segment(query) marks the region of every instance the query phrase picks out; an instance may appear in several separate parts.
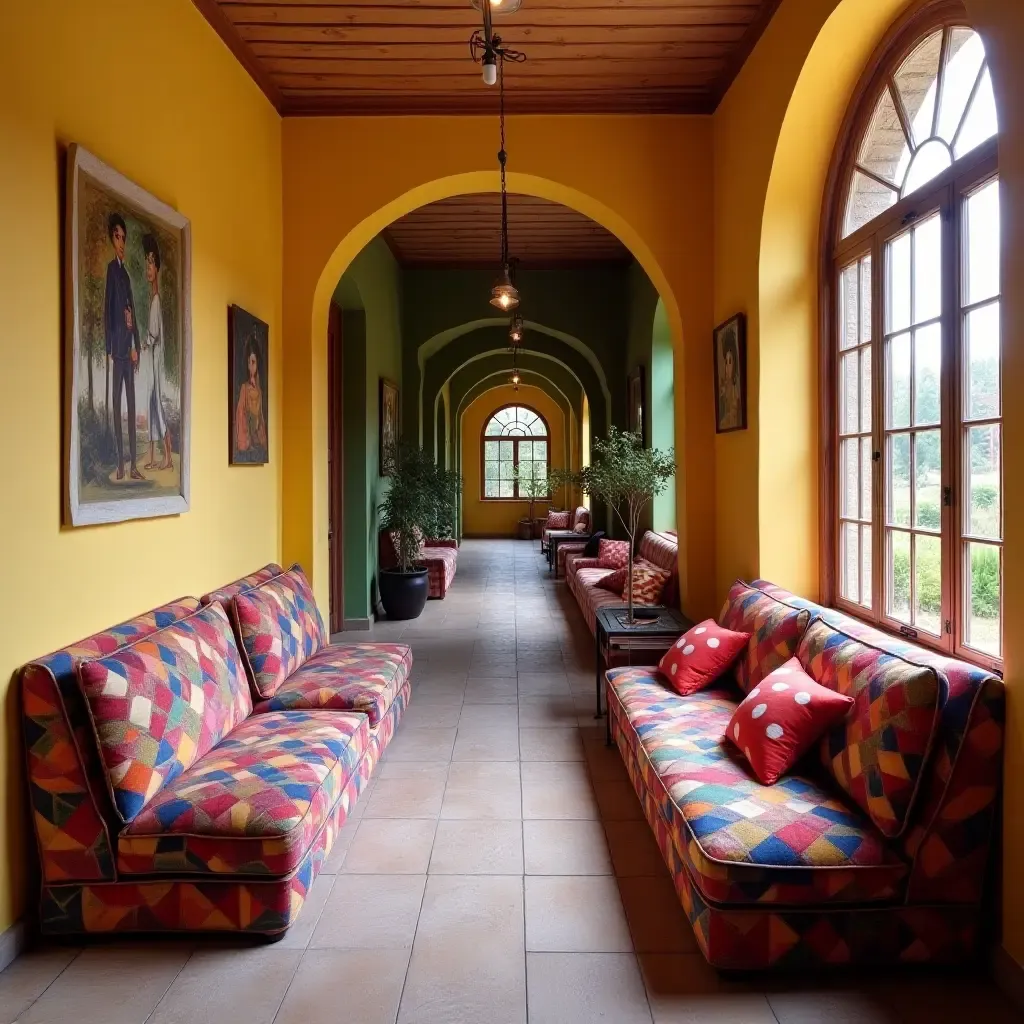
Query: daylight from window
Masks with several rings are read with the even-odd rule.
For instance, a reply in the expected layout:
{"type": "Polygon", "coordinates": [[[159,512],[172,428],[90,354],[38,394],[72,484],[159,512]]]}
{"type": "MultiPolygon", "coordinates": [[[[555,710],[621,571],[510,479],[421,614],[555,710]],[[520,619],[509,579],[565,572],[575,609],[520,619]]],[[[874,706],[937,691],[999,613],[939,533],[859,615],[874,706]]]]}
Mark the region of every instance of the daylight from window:
{"type": "MultiPolygon", "coordinates": [[[[549,460],[549,441],[547,425],[541,416],[529,408],[516,405],[501,409],[492,416],[483,431],[484,499],[513,499],[527,496],[527,479],[546,483],[549,460]]],[[[546,496],[547,488],[541,487],[533,497],[546,496]]]]}

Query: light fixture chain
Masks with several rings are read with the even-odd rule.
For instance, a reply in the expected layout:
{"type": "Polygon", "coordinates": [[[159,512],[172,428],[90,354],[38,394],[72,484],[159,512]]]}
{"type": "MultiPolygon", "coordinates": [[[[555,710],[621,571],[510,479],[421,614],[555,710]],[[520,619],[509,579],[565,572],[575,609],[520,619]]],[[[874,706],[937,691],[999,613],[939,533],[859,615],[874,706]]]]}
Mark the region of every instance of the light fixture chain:
{"type": "Polygon", "coordinates": [[[507,161],[505,126],[504,61],[504,57],[498,49],[499,120],[500,124],[500,144],[499,157],[501,184],[502,221],[501,226],[501,257],[503,269],[508,267],[509,257],[507,197],[506,167],[507,161]]]}

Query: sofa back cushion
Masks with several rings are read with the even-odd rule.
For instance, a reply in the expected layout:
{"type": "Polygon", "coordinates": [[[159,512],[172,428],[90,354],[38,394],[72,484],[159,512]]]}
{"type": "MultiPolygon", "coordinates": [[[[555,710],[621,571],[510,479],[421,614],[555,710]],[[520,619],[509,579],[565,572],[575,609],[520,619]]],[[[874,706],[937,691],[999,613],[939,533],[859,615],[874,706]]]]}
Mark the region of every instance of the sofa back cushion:
{"type": "Polygon", "coordinates": [[[821,743],[821,761],[843,789],[861,806],[884,835],[895,838],[907,827],[938,727],[940,682],[935,668],[888,652],[857,639],[820,618],[813,619],[796,652],[802,666],[816,682],[855,700],[847,719],[827,733],[821,743]]]}
{"type": "Polygon", "coordinates": [[[787,662],[796,654],[798,644],[811,618],[810,612],[804,609],[794,609],[740,580],[734,582],[718,619],[718,624],[729,630],[751,634],[746,652],[738,658],[735,667],[735,677],[740,687],[746,694],[767,675],[787,662]]]}
{"type": "Polygon", "coordinates": [[[228,609],[233,596],[242,591],[259,585],[282,573],[282,567],[276,563],[270,563],[262,568],[244,577],[201,596],[200,601],[203,606],[219,601],[228,609]]]}
{"type": "Polygon", "coordinates": [[[637,554],[659,568],[665,569],[674,574],[678,573],[678,539],[676,535],[662,532],[646,531],[641,539],[637,554]]]}
{"type": "Polygon", "coordinates": [[[214,603],[101,659],[81,663],[78,672],[117,815],[125,822],[131,821],[166,782],[185,771],[251,713],[252,702],[227,614],[221,603],[214,603]]]}
{"type": "Polygon", "coordinates": [[[326,644],[327,639],[323,621],[308,582],[300,566],[294,565],[287,571],[259,586],[236,595],[231,604],[250,678],[257,694],[264,699],[272,697],[285,680],[326,644]]]}
{"type": "Polygon", "coordinates": [[[572,528],[574,532],[585,534],[589,534],[591,530],[591,511],[584,506],[577,507],[573,516],[572,528]]]}

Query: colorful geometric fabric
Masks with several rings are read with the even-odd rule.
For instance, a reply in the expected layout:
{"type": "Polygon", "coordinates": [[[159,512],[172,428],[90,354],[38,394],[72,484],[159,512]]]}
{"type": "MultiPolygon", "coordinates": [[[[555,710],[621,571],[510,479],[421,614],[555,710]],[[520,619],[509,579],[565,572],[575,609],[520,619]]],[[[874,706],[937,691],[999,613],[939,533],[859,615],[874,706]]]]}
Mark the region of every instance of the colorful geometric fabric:
{"type": "Polygon", "coordinates": [[[111,878],[114,871],[110,824],[117,820],[77,674],[79,661],[109,655],[127,643],[150,634],[196,611],[200,604],[194,598],[181,598],[26,665],[21,671],[22,719],[27,758],[30,799],[43,878],[47,883],[73,879],[89,880],[111,878]]]}
{"type": "Polygon", "coordinates": [[[309,584],[300,566],[294,564],[290,570],[259,586],[236,595],[231,603],[255,695],[265,698],[272,697],[282,683],[326,643],[326,630],[309,584]]]}
{"type": "Polygon", "coordinates": [[[368,718],[362,714],[319,711],[270,713],[251,717],[183,774],[167,784],[118,838],[118,869],[127,874],[189,874],[198,872],[284,876],[296,869],[331,813],[370,744],[368,718]]]}
{"type": "MultiPolygon", "coordinates": [[[[635,605],[655,606],[661,604],[662,596],[671,575],[669,571],[638,562],[633,565],[632,576],[632,597],[635,605]]],[[[629,595],[625,585],[622,594],[624,600],[628,601],[629,595]]]]}
{"type": "Polygon", "coordinates": [[[98,742],[117,814],[125,823],[133,820],[162,787],[191,766],[251,713],[252,702],[230,625],[224,607],[217,602],[102,659],[80,663],[79,676],[98,742]]]}
{"type": "Polygon", "coordinates": [[[899,836],[906,827],[938,724],[939,678],[934,669],[891,655],[854,639],[819,618],[812,621],[798,647],[797,656],[809,675],[824,686],[855,698],[852,712],[821,740],[821,759],[841,787],[864,809],[885,836],[899,836]]]}
{"type": "Polygon", "coordinates": [[[768,674],[787,662],[794,656],[799,642],[807,627],[811,617],[807,610],[797,610],[741,581],[736,581],[731,589],[718,619],[719,624],[732,631],[751,633],[746,655],[736,660],[735,679],[744,693],[748,692],[768,674]]]}
{"type": "Polygon", "coordinates": [[[853,698],[818,684],[803,669],[798,659],[794,658],[763,679],[737,707],[729,723],[726,735],[744,755],[758,779],[766,785],[771,785],[792,768],[803,754],[822,738],[823,734],[847,714],[854,703],[853,698]]]}
{"type": "Polygon", "coordinates": [[[456,573],[458,555],[457,542],[453,541],[449,542],[438,540],[429,542],[424,549],[420,561],[428,569],[428,599],[443,599],[453,580],[456,573]]]}
{"type": "Polygon", "coordinates": [[[662,657],[658,666],[670,688],[683,697],[706,688],[724,674],[749,641],[749,634],[732,632],[717,625],[713,619],[707,619],[687,631],[662,657]]]}
{"type": "Polygon", "coordinates": [[[622,569],[628,566],[630,551],[629,541],[601,538],[599,542],[598,560],[601,567],[611,569],[622,569]]]}
{"type": "Polygon", "coordinates": [[[376,725],[383,717],[408,678],[412,664],[412,652],[409,646],[396,644],[366,643],[360,644],[330,645],[322,649],[290,676],[269,700],[255,703],[254,713],[300,710],[332,710],[360,712],[367,715],[371,726],[376,725]]]}
{"type": "Polygon", "coordinates": [[[205,606],[219,600],[228,610],[234,596],[243,591],[260,585],[281,574],[284,570],[278,563],[270,563],[262,568],[250,574],[227,585],[203,595],[200,599],[201,605],[205,606]]]}
{"type": "Polygon", "coordinates": [[[872,823],[813,776],[800,774],[785,777],[772,787],[760,784],[744,759],[724,735],[739,698],[732,690],[708,690],[684,698],[668,690],[660,673],[642,667],[608,671],[608,698],[613,732],[627,761],[633,760],[639,771],[638,793],[649,794],[675,846],[705,899],[721,903],[847,903],[892,900],[901,894],[909,868],[887,845],[872,823]]]}

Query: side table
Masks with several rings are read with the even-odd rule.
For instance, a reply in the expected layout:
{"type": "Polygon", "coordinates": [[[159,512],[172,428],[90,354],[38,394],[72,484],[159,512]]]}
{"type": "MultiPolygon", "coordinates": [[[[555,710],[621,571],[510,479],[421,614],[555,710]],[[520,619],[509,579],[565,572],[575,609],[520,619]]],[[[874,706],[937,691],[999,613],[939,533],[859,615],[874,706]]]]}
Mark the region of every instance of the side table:
{"type": "MultiPolygon", "coordinates": [[[[608,665],[611,653],[622,651],[664,652],[671,648],[678,638],[692,627],[692,623],[676,609],[660,606],[643,606],[645,611],[658,613],[657,618],[640,620],[632,625],[627,624],[628,606],[608,605],[596,609],[595,644],[596,662],[595,673],[596,709],[595,718],[602,718],[602,662],[608,665]]],[[[606,743],[611,744],[610,716],[606,716],[606,743]]]]}
{"type": "Polygon", "coordinates": [[[592,539],[592,534],[582,534],[569,530],[548,531],[548,556],[549,570],[553,569],[556,581],[558,577],[558,568],[557,551],[560,543],[576,541],[586,543],[592,539]]]}

